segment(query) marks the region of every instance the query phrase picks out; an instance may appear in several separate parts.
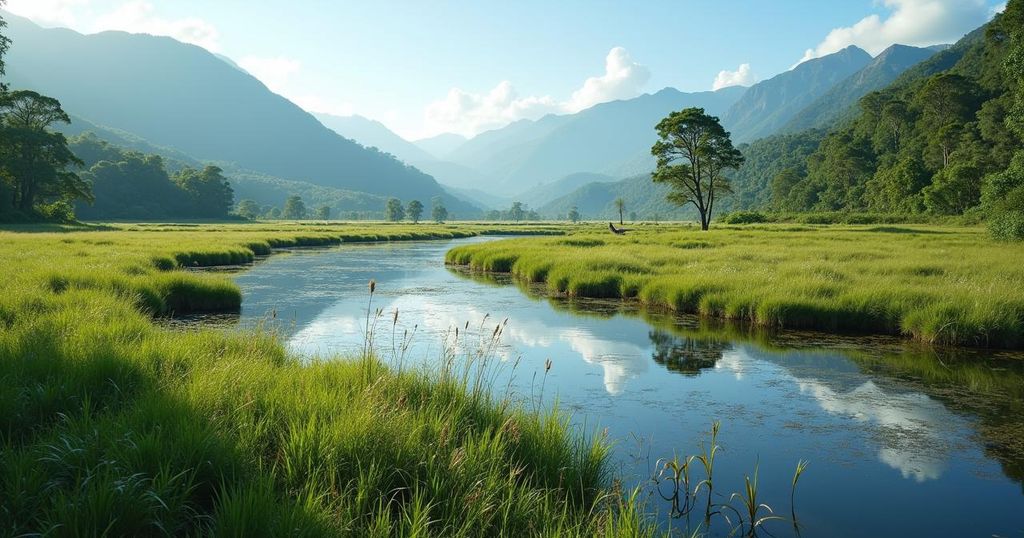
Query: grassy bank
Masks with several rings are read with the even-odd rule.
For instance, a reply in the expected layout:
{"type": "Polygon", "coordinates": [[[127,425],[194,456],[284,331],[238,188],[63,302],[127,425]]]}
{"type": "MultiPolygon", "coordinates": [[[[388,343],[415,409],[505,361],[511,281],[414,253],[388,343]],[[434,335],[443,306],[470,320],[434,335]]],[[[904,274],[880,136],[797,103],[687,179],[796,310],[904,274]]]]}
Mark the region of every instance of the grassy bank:
{"type": "Polygon", "coordinates": [[[452,374],[395,373],[369,357],[304,365],[287,355],[272,333],[230,334],[212,331],[172,331],[154,326],[152,315],[238,308],[239,291],[228,279],[181,268],[248,261],[276,247],[378,239],[453,237],[502,229],[466,226],[275,226],[122,226],[110,231],[0,231],[0,374],[0,535],[216,535],[220,536],[379,535],[491,536],[496,535],[636,535],[645,532],[633,507],[607,491],[606,445],[600,437],[586,442],[558,413],[537,415],[491,397],[452,374]]]}
{"type": "Polygon", "coordinates": [[[525,281],[546,283],[548,292],[578,297],[634,298],[646,306],[752,323],[761,326],[906,335],[926,343],[1009,348],[1024,348],[1024,246],[992,242],[982,229],[909,225],[883,226],[754,225],[739,227],[720,226],[708,232],[677,226],[642,226],[624,236],[587,230],[564,237],[519,239],[459,247],[447,253],[447,262],[480,271],[508,272],[525,281]]]}

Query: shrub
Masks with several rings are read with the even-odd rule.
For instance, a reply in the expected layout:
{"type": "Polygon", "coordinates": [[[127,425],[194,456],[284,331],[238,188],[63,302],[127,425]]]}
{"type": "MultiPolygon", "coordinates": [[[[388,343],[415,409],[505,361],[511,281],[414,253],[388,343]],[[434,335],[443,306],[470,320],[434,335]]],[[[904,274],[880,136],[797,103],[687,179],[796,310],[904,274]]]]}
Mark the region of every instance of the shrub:
{"type": "Polygon", "coordinates": [[[728,224],[742,224],[761,223],[768,222],[768,217],[763,213],[755,211],[734,211],[724,216],[723,221],[728,224]]]}

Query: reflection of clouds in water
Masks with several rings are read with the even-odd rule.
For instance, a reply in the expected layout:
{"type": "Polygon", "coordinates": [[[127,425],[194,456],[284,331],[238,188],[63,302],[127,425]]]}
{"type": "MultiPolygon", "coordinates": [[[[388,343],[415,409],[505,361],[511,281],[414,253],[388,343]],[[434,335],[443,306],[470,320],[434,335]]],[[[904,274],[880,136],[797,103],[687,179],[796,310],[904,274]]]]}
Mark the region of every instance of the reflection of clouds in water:
{"type": "Polygon", "coordinates": [[[948,451],[939,432],[943,431],[942,425],[956,419],[941,404],[921,393],[889,394],[869,380],[848,392],[837,392],[816,379],[797,379],[801,391],[812,395],[826,412],[851,417],[859,421],[877,424],[881,429],[881,441],[884,445],[879,451],[879,460],[901,472],[904,478],[912,478],[918,482],[939,478],[945,470],[948,451]]]}
{"type": "MultiPolygon", "coordinates": [[[[592,331],[578,327],[556,327],[538,318],[520,319],[510,319],[503,332],[501,348],[495,351],[501,360],[509,360],[530,349],[536,350],[549,349],[560,343],[564,344],[587,363],[597,365],[603,369],[605,390],[612,395],[623,393],[627,379],[647,370],[649,350],[632,343],[597,337],[592,331]]],[[[489,337],[494,326],[504,320],[491,315],[481,327],[487,313],[471,306],[444,304],[423,296],[413,295],[398,298],[385,305],[375,304],[385,310],[376,332],[375,345],[379,350],[383,344],[390,351],[391,320],[390,313],[399,309],[399,340],[404,329],[411,329],[414,322],[420,326],[412,346],[418,350],[434,341],[434,346],[440,345],[440,339],[458,327],[464,336],[460,336],[460,345],[473,347],[489,337]],[[468,320],[470,333],[466,336],[463,330],[468,320]]],[[[353,315],[342,307],[327,309],[295,334],[288,342],[291,349],[309,354],[317,352],[355,350],[361,348],[365,319],[353,315]]],[[[564,351],[557,351],[558,356],[548,357],[556,363],[572,358],[561,356],[564,351]]],[[[467,349],[463,346],[458,352],[465,353],[467,349]]]]}
{"type": "Polygon", "coordinates": [[[604,384],[608,393],[615,395],[622,393],[626,380],[647,370],[648,364],[646,357],[648,350],[627,342],[619,342],[600,339],[586,331],[576,328],[561,330],[560,338],[569,344],[571,349],[579,354],[587,363],[600,365],[604,372],[604,384]]]}
{"type": "Polygon", "coordinates": [[[722,353],[721,358],[715,363],[714,368],[717,370],[726,370],[731,371],[734,375],[736,380],[742,380],[748,368],[747,362],[749,358],[742,355],[737,350],[730,350],[722,353]]]}

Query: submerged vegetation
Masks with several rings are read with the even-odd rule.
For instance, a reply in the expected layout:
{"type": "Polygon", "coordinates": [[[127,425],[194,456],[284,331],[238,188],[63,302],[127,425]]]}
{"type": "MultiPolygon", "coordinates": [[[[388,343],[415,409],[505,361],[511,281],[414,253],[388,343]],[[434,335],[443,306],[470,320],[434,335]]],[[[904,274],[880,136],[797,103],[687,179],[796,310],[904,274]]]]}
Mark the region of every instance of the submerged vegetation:
{"type": "Polygon", "coordinates": [[[711,317],[740,320],[760,326],[900,334],[928,343],[989,347],[1021,348],[1024,344],[1024,249],[1017,245],[993,242],[982,229],[908,225],[878,226],[749,225],[702,232],[694,228],[671,231],[643,226],[624,236],[583,232],[559,238],[523,239],[457,247],[447,254],[447,263],[487,272],[507,272],[526,282],[545,283],[549,292],[574,297],[635,299],[647,306],[711,317]]]}
{"type": "Polygon", "coordinates": [[[292,225],[277,228],[138,226],[118,230],[56,233],[2,233],[0,267],[7,278],[0,285],[0,534],[123,535],[434,535],[457,536],[522,535],[641,535],[647,533],[635,508],[610,492],[604,438],[582,436],[557,412],[531,413],[471,382],[456,369],[432,374],[410,369],[397,374],[368,353],[354,360],[306,363],[287,355],[272,332],[172,331],[153,324],[152,314],[238,307],[239,290],[224,277],[182,270],[186,267],[246,262],[276,246],[472,235],[486,228],[425,227],[330,228],[292,225]]]}

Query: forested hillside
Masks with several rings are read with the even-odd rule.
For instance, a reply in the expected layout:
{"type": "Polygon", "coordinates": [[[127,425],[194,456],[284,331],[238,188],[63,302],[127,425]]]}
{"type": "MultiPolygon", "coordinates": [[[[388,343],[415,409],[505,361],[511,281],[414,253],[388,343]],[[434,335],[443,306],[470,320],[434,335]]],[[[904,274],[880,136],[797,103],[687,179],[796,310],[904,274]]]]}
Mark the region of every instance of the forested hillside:
{"type": "MultiPolygon", "coordinates": [[[[860,111],[851,123],[833,129],[804,163],[797,162],[776,173],[772,178],[771,208],[789,211],[868,211],[888,213],[960,214],[996,210],[1011,202],[1024,184],[1024,153],[1021,149],[1022,79],[1022,3],[1010,2],[1005,13],[993,20],[983,31],[972,33],[950,50],[940,53],[908,72],[884,90],[868,94],[860,100],[860,111]]],[[[786,157],[787,144],[777,144],[776,155],[786,157]]],[[[753,200],[752,205],[763,205],[768,201],[762,196],[753,200]]]]}

